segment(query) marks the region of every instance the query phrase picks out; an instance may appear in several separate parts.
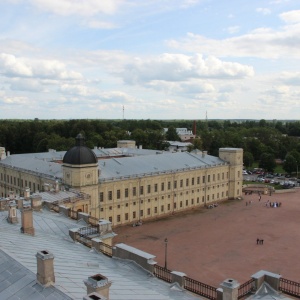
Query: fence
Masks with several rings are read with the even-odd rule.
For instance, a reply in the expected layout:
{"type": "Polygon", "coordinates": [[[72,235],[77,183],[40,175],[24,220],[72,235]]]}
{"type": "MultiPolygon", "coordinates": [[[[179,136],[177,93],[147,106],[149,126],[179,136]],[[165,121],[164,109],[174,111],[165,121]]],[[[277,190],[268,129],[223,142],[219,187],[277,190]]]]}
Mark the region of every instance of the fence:
{"type": "Polygon", "coordinates": [[[247,295],[255,290],[255,279],[253,278],[243,284],[241,284],[238,290],[238,299],[240,299],[247,295]]]}
{"type": "Polygon", "coordinates": [[[296,297],[300,297],[300,283],[295,282],[284,278],[280,278],[279,283],[279,290],[285,293],[296,297]]]}
{"type": "Polygon", "coordinates": [[[154,275],[159,278],[165,281],[170,283],[171,281],[172,283],[172,275],[170,270],[160,266],[156,264],[155,266],[154,264],[154,275]]]}
{"type": "Polygon", "coordinates": [[[217,288],[203,283],[195,280],[191,278],[187,277],[185,277],[184,288],[194,293],[202,296],[208,299],[215,300],[217,299],[217,288]]]}

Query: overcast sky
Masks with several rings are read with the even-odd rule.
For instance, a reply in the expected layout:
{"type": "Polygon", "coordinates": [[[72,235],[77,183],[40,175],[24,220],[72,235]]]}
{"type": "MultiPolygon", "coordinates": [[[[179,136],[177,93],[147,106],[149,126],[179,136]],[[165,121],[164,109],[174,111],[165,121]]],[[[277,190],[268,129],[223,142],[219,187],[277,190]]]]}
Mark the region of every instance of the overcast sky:
{"type": "Polygon", "coordinates": [[[207,114],[208,119],[299,119],[300,113],[300,0],[101,0],[0,0],[0,118],[45,119],[75,119],[79,118],[100,119],[205,119],[207,114]]]}

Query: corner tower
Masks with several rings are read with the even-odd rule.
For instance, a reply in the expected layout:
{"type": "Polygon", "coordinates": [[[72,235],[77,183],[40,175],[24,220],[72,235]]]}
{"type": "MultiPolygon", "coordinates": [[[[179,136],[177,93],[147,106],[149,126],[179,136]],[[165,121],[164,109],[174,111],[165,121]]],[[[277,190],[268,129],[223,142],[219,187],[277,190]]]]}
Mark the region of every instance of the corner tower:
{"type": "Polygon", "coordinates": [[[229,172],[228,176],[229,181],[228,196],[229,199],[234,199],[241,196],[242,194],[242,183],[243,177],[242,173],[243,167],[243,149],[239,148],[220,148],[219,151],[219,158],[220,158],[229,163],[229,172]]]}
{"type": "Polygon", "coordinates": [[[63,158],[63,163],[62,167],[63,173],[63,178],[64,184],[68,185],[73,188],[85,193],[89,194],[91,197],[91,203],[90,207],[84,209],[84,212],[89,213],[94,216],[96,216],[95,208],[98,202],[98,181],[99,177],[98,164],[98,160],[94,152],[85,145],[85,140],[82,134],[78,134],[76,138],[76,145],[70,149],[66,152],[63,158]]]}

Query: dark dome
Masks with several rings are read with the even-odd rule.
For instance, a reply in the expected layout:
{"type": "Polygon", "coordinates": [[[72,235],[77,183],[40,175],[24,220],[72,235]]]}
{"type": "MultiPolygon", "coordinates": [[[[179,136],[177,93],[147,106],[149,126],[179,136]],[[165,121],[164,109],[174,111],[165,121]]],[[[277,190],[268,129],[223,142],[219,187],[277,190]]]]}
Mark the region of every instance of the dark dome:
{"type": "Polygon", "coordinates": [[[76,138],[76,145],[70,149],[66,152],[63,159],[63,163],[68,164],[77,165],[90,164],[94,164],[98,162],[97,158],[94,152],[86,146],[85,145],[85,141],[84,137],[80,134],[78,134],[76,138]]]}

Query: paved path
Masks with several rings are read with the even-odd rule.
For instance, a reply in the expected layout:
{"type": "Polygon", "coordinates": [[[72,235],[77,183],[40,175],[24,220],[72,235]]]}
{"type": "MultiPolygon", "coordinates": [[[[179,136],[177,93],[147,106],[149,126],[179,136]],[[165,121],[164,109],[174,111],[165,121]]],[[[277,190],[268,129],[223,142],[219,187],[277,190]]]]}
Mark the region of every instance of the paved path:
{"type": "Polygon", "coordinates": [[[115,229],[118,236],[114,239],[114,243],[122,242],[155,255],[159,265],[164,266],[165,256],[164,238],[168,238],[167,267],[172,270],[185,272],[189,277],[217,287],[224,279],[233,278],[242,283],[250,279],[250,276],[260,270],[265,270],[280,274],[285,278],[300,282],[300,188],[293,193],[263,195],[260,202],[257,194],[247,195],[241,200],[227,201],[212,209],[203,209],[188,213],[172,216],[167,219],[146,223],[138,227],[125,227],[115,229]],[[278,201],[282,203],[281,208],[268,208],[264,205],[268,200],[272,202],[278,201]],[[257,238],[265,240],[263,245],[256,245],[257,238]],[[246,206],[246,202],[252,201],[252,205],[246,206]]]}

